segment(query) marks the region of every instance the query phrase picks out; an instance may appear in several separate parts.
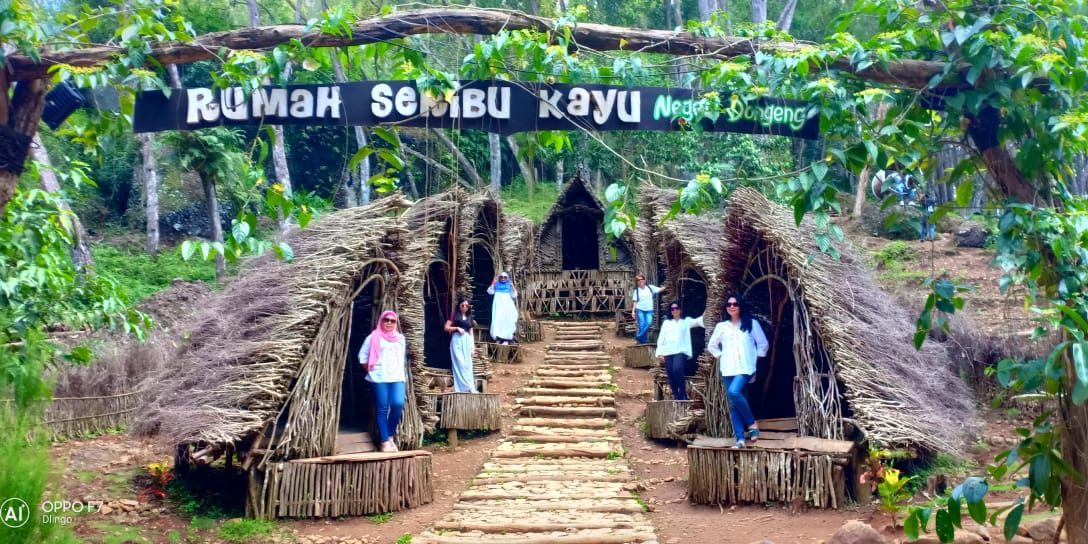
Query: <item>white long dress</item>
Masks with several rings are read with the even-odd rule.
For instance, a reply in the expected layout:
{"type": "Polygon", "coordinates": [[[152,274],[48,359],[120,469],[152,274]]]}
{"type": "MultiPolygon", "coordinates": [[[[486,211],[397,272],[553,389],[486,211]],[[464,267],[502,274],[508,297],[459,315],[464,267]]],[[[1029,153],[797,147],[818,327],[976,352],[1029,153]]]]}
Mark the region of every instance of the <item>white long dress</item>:
{"type": "Polygon", "coordinates": [[[510,292],[495,292],[493,285],[486,291],[493,296],[492,311],[490,327],[490,334],[493,339],[500,340],[513,340],[515,334],[518,317],[518,311],[514,301],[518,295],[515,289],[510,292]]]}

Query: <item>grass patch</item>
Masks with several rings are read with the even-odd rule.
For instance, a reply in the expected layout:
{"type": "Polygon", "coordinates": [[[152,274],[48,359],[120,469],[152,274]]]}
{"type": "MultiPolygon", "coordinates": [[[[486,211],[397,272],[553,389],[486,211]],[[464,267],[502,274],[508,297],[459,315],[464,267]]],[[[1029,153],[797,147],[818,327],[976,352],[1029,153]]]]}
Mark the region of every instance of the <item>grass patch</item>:
{"type": "Polygon", "coordinates": [[[191,531],[204,531],[213,529],[216,526],[217,520],[210,518],[197,516],[191,519],[189,527],[191,531]]]}
{"type": "Polygon", "coordinates": [[[650,509],[648,504],[643,497],[637,493],[633,493],[633,497],[645,513],[651,510],[650,509]]]}
{"type": "Polygon", "coordinates": [[[152,541],[141,534],[140,529],[104,521],[94,521],[89,525],[98,532],[102,534],[101,543],[106,544],[149,543],[152,541]]]}
{"type": "Polygon", "coordinates": [[[393,513],[389,512],[385,513],[381,513],[372,515],[366,518],[373,523],[378,524],[383,524],[387,523],[393,519],[393,513]]]}
{"type": "Polygon", "coordinates": [[[885,268],[892,269],[901,269],[904,262],[912,261],[914,258],[914,251],[906,241],[892,241],[881,248],[871,253],[873,258],[877,263],[885,268]]]}
{"type": "Polygon", "coordinates": [[[529,218],[536,224],[541,223],[556,201],[558,196],[558,191],[554,183],[548,182],[537,183],[533,188],[528,187],[520,179],[501,190],[501,198],[503,203],[504,211],[516,213],[529,218]]]}
{"type": "Polygon", "coordinates": [[[92,481],[97,477],[97,473],[93,471],[78,471],[76,474],[78,478],[81,482],[88,483],[92,481]]]}
{"type": "Polygon", "coordinates": [[[445,446],[449,446],[447,431],[441,429],[437,429],[433,432],[424,434],[422,444],[424,446],[430,445],[445,446]]]}
{"type": "Polygon", "coordinates": [[[396,541],[396,544],[411,544],[413,538],[411,534],[405,533],[400,536],[396,541]]]}
{"type": "Polygon", "coordinates": [[[909,459],[897,464],[902,464],[905,473],[915,478],[907,484],[907,488],[916,493],[925,487],[927,481],[931,476],[940,475],[946,475],[950,483],[960,480],[978,469],[977,463],[970,459],[958,457],[943,453],[938,453],[933,459],[926,462],[916,463],[909,459]]]}
{"type": "Polygon", "coordinates": [[[169,543],[175,544],[180,543],[182,539],[180,531],[176,530],[177,529],[173,529],[167,532],[166,538],[169,543]]]}
{"type": "Polygon", "coordinates": [[[142,249],[104,245],[96,245],[92,249],[96,270],[110,276],[119,282],[121,287],[129,296],[132,303],[138,302],[157,292],[169,287],[176,277],[186,281],[203,281],[210,284],[215,282],[215,262],[201,260],[198,256],[188,261],[183,260],[177,250],[163,247],[157,257],[151,257],[142,249]]]}
{"type": "Polygon", "coordinates": [[[277,531],[277,527],[272,521],[252,519],[234,519],[224,523],[219,529],[218,534],[221,539],[228,542],[247,542],[259,539],[265,539],[274,535],[277,531]]]}

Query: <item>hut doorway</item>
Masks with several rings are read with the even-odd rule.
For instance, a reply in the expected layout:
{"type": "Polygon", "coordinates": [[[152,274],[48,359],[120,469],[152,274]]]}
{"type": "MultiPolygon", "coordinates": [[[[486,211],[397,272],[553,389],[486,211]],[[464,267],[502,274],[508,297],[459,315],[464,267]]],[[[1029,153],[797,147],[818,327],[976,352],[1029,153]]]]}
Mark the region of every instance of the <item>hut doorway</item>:
{"type": "MultiPolygon", "coordinates": [[[[683,317],[692,317],[696,318],[704,314],[707,307],[708,295],[705,281],[697,271],[689,268],[679,282],[679,300],[682,310],[683,317]]],[[[706,344],[706,328],[692,328],[690,332],[693,358],[689,359],[687,371],[688,376],[694,375],[697,367],[696,362],[697,356],[704,351],[706,344]]],[[[714,323],[706,323],[707,327],[713,328],[714,323]]],[[[663,301],[667,303],[672,301],[663,301]]]]}
{"type": "Polygon", "coordinates": [[[561,230],[562,246],[562,270],[598,270],[600,266],[600,259],[597,233],[600,228],[600,224],[595,215],[586,210],[572,210],[562,218],[561,230]]]}
{"type": "Polygon", "coordinates": [[[351,434],[366,433],[374,419],[373,406],[369,384],[365,381],[366,371],[359,358],[358,354],[367,337],[375,328],[382,309],[383,289],[380,281],[369,279],[362,287],[352,303],[348,348],[343,379],[340,405],[339,434],[351,434]]]}
{"type": "Polygon", "coordinates": [[[794,381],[798,371],[794,353],[795,336],[794,325],[794,315],[796,310],[789,288],[781,278],[770,275],[759,278],[746,289],[744,297],[753,315],[759,322],[766,335],[769,345],[767,357],[757,365],[756,382],[750,387],[753,413],[757,419],[788,418],[796,416],[796,405],[794,401],[794,381]]]}
{"type": "Polygon", "coordinates": [[[492,308],[491,296],[486,292],[497,272],[493,256],[486,243],[473,243],[470,250],[469,274],[472,297],[471,301],[473,316],[481,328],[490,325],[492,308]]]}
{"type": "Polygon", "coordinates": [[[425,280],[423,297],[424,323],[424,359],[427,365],[435,368],[450,369],[452,365],[449,344],[449,334],[444,331],[445,322],[451,313],[452,307],[449,276],[449,267],[444,261],[434,261],[428,268],[425,280]]]}

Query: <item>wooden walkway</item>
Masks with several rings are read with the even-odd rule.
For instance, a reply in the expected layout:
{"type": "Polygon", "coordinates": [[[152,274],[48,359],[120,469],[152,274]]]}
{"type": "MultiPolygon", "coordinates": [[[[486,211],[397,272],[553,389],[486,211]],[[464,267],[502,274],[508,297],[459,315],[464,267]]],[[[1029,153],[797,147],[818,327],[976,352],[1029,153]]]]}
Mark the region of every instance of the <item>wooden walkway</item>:
{"type": "Polygon", "coordinates": [[[413,543],[566,544],[657,543],[657,538],[638,498],[624,486],[634,480],[616,428],[615,385],[608,355],[604,350],[599,323],[557,323],[556,341],[548,346],[545,358],[517,399],[518,421],[458,501],[450,514],[413,539],[413,543]]]}

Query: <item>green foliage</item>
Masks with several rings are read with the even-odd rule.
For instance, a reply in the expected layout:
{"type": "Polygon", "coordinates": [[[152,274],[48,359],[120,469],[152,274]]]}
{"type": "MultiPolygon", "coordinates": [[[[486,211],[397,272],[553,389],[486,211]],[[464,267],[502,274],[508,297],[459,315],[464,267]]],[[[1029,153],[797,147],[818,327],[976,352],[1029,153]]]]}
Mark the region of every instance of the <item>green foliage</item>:
{"type": "Polygon", "coordinates": [[[399,536],[396,541],[396,544],[411,544],[413,538],[410,533],[406,533],[399,536]]]}
{"type": "Polygon", "coordinates": [[[234,542],[243,543],[261,539],[267,539],[273,536],[278,532],[277,527],[274,522],[266,520],[250,519],[233,519],[225,522],[219,527],[218,534],[219,538],[227,542],[234,542]]]}
{"type": "Polygon", "coordinates": [[[883,268],[894,269],[901,268],[903,262],[912,261],[915,255],[913,250],[907,243],[900,241],[894,241],[871,253],[873,257],[883,268]]]}
{"type": "Polygon", "coordinates": [[[169,287],[174,279],[181,279],[185,281],[201,281],[211,284],[215,282],[215,269],[213,264],[205,261],[184,260],[177,252],[163,251],[153,258],[142,249],[123,245],[117,246],[99,244],[91,247],[97,271],[115,278],[119,286],[134,304],[155,293],[169,287]]]}
{"type": "Polygon", "coordinates": [[[393,513],[390,512],[386,513],[381,513],[368,516],[367,518],[371,523],[378,524],[383,524],[387,523],[393,519],[393,513]]]}
{"type": "Polygon", "coordinates": [[[537,224],[541,223],[558,198],[558,190],[553,184],[538,184],[531,188],[522,182],[517,182],[501,189],[501,197],[504,207],[504,211],[525,216],[537,224]]]}
{"type": "Polygon", "coordinates": [[[46,542],[55,529],[55,524],[45,524],[35,508],[45,495],[50,478],[50,463],[48,455],[48,436],[37,427],[38,406],[19,409],[10,403],[0,402],[0,498],[22,498],[31,509],[27,524],[15,530],[0,523],[0,541],[13,544],[46,542]]]}

